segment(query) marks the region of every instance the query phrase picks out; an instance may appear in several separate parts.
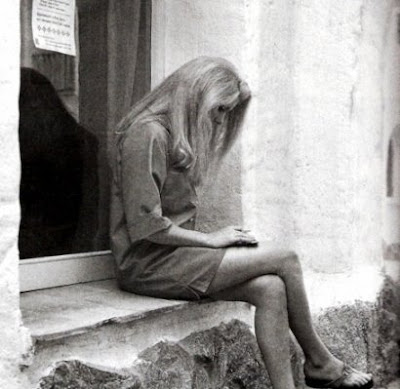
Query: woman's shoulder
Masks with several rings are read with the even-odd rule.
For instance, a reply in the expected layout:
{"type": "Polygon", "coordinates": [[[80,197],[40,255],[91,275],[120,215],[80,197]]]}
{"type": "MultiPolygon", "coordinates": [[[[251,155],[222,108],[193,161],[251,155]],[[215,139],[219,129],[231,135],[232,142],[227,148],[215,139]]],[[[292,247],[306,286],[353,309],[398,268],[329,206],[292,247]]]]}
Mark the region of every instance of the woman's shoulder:
{"type": "Polygon", "coordinates": [[[136,139],[138,141],[146,142],[152,141],[156,141],[162,143],[168,144],[169,140],[169,133],[166,127],[156,120],[148,120],[132,124],[127,131],[127,136],[132,140],[136,139]]]}

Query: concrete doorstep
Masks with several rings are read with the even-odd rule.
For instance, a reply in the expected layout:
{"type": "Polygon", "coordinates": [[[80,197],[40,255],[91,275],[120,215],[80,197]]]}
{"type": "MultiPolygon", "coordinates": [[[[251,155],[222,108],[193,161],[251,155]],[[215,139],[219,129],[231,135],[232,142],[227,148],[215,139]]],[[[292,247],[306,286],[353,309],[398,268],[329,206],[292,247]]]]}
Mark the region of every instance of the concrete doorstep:
{"type": "Polygon", "coordinates": [[[251,328],[253,317],[252,307],[245,303],[219,302],[208,300],[194,302],[160,299],[137,295],[121,291],[117,286],[115,280],[107,280],[23,293],[21,295],[21,308],[24,324],[30,331],[33,343],[31,355],[26,356],[24,369],[33,388],[37,387],[38,383],[56,367],[58,362],[75,361],[88,366],[96,366],[101,370],[114,372],[132,368],[138,360],[138,355],[144,350],[160,342],[176,342],[194,332],[203,331],[237,318],[251,328]]]}

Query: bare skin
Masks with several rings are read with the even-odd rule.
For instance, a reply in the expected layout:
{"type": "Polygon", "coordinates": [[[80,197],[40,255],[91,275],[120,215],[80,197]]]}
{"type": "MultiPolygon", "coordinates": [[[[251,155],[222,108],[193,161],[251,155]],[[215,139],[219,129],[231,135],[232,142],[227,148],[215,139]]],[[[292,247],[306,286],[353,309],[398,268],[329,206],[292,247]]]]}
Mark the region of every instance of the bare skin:
{"type": "MultiPolygon", "coordinates": [[[[163,244],[217,248],[229,247],[207,292],[211,296],[219,300],[244,301],[252,304],[256,307],[255,326],[257,339],[273,385],[275,389],[295,389],[290,363],[289,344],[289,327],[303,349],[306,358],[304,370],[307,377],[334,380],[341,376],[344,364],[332,355],[320,339],[313,326],[300,263],[296,254],[290,251],[277,250],[265,244],[259,244],[249,231],[237,226],[232,226],[210,233],[187,230],[174,225],[168,229],[157,233],[147,239],[153,242],[163,244]]],[[[362,386],[371,379],[371,375],[354,370],[344,384],[362,386]]]]}
{"type": "MultiPolygon", "coordinates": [[[[333,380],[341,376],[343,368],[343,363],[334,357],[323,343],[313,327],[309,306],[305,290],[300,263],[294,252],[274,250],[263,244],[256,247],[229,248],[208,290],[213,297],[223,300],[235,300],[246,301],[256,306],[256,335],[275,389],[294,388],[289,355],[289,326],[303,350],[306,360],[304,367],[306,376],[314,378],[333,380]],[[278,300],[286,308],[284,311],[274,308],[273,300],[277,295],[284,295],[284,301],[278,300]],[[263,299],[251,292],[254,287],[254,283],[260,280],[262,292],[263,299]],[[268,274],[272,278],[279,279],[281,283],[273,281],[266,282],[265,278],[268,274]],[[270,344],[271,338],[275,338],[276,347],[270,344]],[[285,372],[278,371],[285,366],[285,372]],[[275,370],[280,372],[273,377],[275,370]],[[272,353],[273,359],[269,357],[272,353]]],[[[360,386],[367,383],[371,379],[370,375],[355,371],[349,379],[348,384],[356,384],[360,386]]]]}
{"type": "Polygon", "coordinates": [[[274,388],[282,388],[295,389],[292,373],[289,354],[289,329],[287,303],[285,285],[280,277],[273,275],[264,275],[220,292],[212,293],[213,297],[220,300],[239,301],[245,301],[256,306],[255,323],[255,327],[256,337],[274,388]]]}

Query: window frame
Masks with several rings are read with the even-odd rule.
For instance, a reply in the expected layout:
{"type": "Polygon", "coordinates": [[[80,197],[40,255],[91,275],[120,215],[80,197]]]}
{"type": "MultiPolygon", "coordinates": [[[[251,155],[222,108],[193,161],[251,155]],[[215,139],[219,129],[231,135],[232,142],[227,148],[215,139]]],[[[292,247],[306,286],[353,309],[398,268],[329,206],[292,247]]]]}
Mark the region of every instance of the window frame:
{"type": "MultiPolygon", "coordinates": [[[[114,267],[114,260],[110,250],[78,253],[24,259],[19,261],[20,292],[24,292],[70,285],[87,282],[97,281],[115,278],[114,267]]],[[[165,34],[166,22],[164,1],[152,0],[151,27],[151,89],[165,77],[165,34]]]]}
{"type": "Polygon", "coordinates": [[[25,292],[75,284],[79,283],[104,280],[115,278],[114,271],[114,263],[111,251],[105,251],[70,254],[33,258],[20,260],[19,264],[20,292],[25,292]]]}

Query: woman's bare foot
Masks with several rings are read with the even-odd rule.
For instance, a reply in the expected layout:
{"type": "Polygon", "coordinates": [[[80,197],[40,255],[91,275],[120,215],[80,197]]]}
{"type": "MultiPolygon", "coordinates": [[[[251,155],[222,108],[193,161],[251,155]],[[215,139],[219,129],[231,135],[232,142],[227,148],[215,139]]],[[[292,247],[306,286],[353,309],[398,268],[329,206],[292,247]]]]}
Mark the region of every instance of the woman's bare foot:
{"type": "Polygon", "coordinates": [[[310,361],[306,361],[304,367],[304,372],[306,379],[306,384],[311,387],[342,388],[371,388],[373,384],[371,374],[361,372],[345,364],[336,358],[332,358],[330,361],[322,366],[315,366],[310,361]]]}

